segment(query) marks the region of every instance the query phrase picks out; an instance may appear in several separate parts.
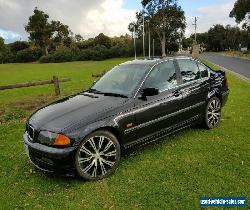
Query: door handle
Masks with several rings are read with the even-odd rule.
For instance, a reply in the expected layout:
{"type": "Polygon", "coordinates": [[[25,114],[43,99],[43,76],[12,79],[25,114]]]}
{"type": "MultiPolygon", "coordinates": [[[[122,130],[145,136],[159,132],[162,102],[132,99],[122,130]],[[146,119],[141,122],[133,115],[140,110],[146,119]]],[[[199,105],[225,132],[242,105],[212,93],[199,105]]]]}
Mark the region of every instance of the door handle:
{"type": "Polygon", "coordinates": [[[176,97],[178,97],[182,94],[180,90],[177,90],[173,92],[173,95],[176,97]]]}

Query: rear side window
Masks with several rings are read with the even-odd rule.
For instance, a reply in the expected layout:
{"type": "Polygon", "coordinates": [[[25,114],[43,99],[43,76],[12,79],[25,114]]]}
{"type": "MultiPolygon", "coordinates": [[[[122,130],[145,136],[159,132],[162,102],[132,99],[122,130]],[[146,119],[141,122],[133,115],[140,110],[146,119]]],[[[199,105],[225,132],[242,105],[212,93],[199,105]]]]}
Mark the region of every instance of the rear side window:
{"type": "Polygon", "coordinates": [[[173,61],[169,61],[167,62],[161,63],[156,66],[152,71],[148,77],[145,82],[144,87],[149,88],[157,88],[161,92],[163,91],[174,87],[177,86],[177,82],[176,75],[175,67],[173,61]]]}
{"type": "Polygon", "coordinates": [[[208,73],[208,67],[207,67],[204,65],[198,62],[197,63],[200,71],[201,77],[201,78],[205,78],[209,76],[208,73]]]}
{"type": "Polygon", "coordinates": [[[199,79],[200,79],[200,72],[198,67],[195,61],[188,59],[179,59],[178,62],[183,81],[185,83],[199,79]]]}

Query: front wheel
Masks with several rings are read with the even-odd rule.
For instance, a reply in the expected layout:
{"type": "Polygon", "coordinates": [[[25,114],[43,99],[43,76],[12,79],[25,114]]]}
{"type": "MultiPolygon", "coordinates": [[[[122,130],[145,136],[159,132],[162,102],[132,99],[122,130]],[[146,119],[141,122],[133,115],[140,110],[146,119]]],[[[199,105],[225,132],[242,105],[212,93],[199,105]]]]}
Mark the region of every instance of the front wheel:
{"type": "Polygon", "coordinates": [[[218,124],[221,118],[221,103],[220,99],[216,97],[212,97],[208,102],[206,109],[205,120],[205,124],[206,128],[211,129],[212,129],[218,126],[218,124]]]}
{"type": "Polygon", "coordinates": [[[83,140],[80,145],[77,151],[75,159],[76,170],[81,177],[87,180],[97,180],[102,179],[108,176],[114,172],[118,165],[120,160],[120,146],[118,141],[113,134],[109,132],[104,130],[100,130],[92,133],[83,140]]]}

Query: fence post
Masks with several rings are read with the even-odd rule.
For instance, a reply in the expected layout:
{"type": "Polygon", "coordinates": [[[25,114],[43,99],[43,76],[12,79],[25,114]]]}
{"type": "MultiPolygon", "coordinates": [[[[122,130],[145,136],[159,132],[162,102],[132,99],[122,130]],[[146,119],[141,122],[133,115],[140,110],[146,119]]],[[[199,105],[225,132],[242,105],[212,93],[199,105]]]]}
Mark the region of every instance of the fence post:
{"type": "Polygon", "coordinates": [[[59,81],[58,77],[54,76],[53,75],[53,80],[55,91],[56,96],[60,95],[60,90],[59,81]]]}

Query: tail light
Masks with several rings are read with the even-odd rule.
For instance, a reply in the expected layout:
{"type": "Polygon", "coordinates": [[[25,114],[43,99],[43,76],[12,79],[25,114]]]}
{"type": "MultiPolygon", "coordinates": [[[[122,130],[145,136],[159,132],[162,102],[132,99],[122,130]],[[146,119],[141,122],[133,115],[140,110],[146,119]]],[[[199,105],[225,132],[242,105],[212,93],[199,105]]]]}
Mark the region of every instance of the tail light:
{"type": "Polygon", "coordinates": [[[224,82],[223,83],[225,87],[228,87],[228,79],[226,74],[225,72],[224,78],[224,82]]]}

